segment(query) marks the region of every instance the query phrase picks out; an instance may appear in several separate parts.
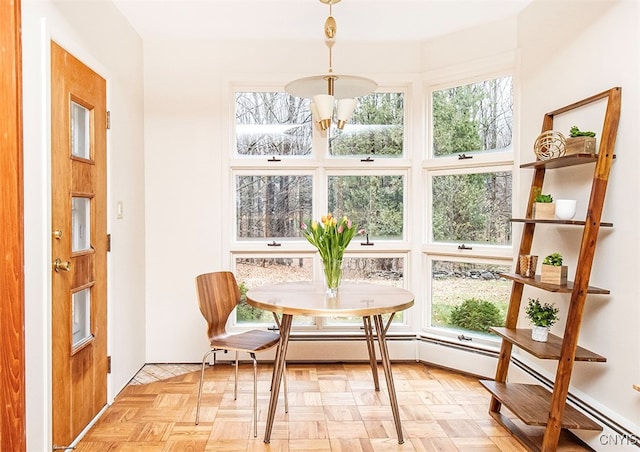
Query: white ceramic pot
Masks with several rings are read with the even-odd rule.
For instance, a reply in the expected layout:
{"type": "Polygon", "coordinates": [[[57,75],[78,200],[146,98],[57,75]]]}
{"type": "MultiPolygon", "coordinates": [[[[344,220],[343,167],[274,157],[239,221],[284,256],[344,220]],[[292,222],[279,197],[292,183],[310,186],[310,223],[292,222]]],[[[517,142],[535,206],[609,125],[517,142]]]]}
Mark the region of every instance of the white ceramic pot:
{"type": "Polygon", "coordinates": [[[535,324],[532,328],[532,340],[540,342],[547,342],[548,338],[549,328],[547,327],[539,326],[535,326],[535,324]]]}
{"type": "Polygon", "coordinates": [[[570,199],[557,199],[555,202],[555,215],[557,219],[564,220],[569,220],[573,219],[576,213],[576,200],[570,199]]]}

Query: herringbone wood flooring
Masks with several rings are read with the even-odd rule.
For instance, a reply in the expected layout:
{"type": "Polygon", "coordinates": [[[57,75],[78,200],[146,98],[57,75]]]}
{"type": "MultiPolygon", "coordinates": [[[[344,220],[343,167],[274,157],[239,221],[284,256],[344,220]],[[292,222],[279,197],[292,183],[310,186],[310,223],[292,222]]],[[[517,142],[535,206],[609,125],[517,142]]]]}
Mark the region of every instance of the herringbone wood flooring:
{"type": "MultiPolygon", "coordinates": [[[[488,415],[489,395],[474,378],[417,363],[393,363],[393,372],[405,439],[404,445],[398,445],[383,374],[380,368],[380,392],[374,391],[370,367],[366,364],[288,364],[287,373],[289,381],[289,413],[285,414],[281,395],[270,445],[263,443],[272,367],[268,363],[259,366],[258,438],[253,437],[251,425],[252,407],[252,373],[251,364],[240,364],[239,390],[238,399],[233,401],[233,366],[221,363],[206,369],[200,422],[199,426],[194,425],[199,376],[198,370],[157,382],[127,386],[77,446],[76,452],[258,451],[463,451],[521,451],[525,449],[488,415]]],[[[571,448],[561,450],[586,450],[571,448]]]]}

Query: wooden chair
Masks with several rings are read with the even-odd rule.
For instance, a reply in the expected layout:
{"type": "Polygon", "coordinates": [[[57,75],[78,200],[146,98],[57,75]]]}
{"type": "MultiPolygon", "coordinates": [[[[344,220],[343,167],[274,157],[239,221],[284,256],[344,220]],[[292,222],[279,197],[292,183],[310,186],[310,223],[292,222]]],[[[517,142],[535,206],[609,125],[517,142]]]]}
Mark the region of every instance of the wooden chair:
{"type": "MultiPolygon", "coordinates": [[[[199,424],[199,417],[205,368],[208,357],[213,353],[215,365],[215,352],[220,351],[235,351],[234,401],[237,399],[238,377],[238,352],[248,352],[253,362],[254,374],[253,413],[254,437],[257,437],[257,362],[255,353],[279,346],[280,334],[262,330],[250,330],[235,334],[227,333],[226,328],[227,321],[234,308],[241,302],[241,295],[233,272],[221,271],[202,274],[196,277],[196,284],[200,311],[208,324],[208,336],[210,343],[210,349],[203,357],[198,396],[195,425],[199,424]]],[[[285,411],[288,411],[286,375],[283,375],[285,403],[285,411]]]]}

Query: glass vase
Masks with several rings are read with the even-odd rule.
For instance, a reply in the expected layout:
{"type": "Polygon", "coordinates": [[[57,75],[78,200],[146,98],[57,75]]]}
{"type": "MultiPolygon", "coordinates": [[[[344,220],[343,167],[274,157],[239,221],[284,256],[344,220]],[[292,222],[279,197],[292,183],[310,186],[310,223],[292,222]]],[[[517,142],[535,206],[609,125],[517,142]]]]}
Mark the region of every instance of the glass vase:
{"type": "Polygon", "coordinates": [[[342,278],[342,259],[330,259],[328,260],[323,260],[324,273],[325,281],[327,288],[327,295],[332,298],[337,296],[337,292],[342,278]]]}

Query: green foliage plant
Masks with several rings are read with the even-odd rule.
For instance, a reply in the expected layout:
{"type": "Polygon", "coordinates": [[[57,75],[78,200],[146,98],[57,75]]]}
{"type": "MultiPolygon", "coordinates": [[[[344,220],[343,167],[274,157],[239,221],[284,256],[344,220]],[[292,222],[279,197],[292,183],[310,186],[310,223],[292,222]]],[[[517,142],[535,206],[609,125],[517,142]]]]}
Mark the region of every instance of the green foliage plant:
{"type": "Polygon", "coordinates": [[[498,308],[492,303],[488,301],[472,298],[466,300],[461,304],[452,309],[450,321],[454,325],[464,329],[486,333],[490,332],[490,327],[495,326],[503,326],[504,322],[498,308]]]}
{"type": "Polygon", "coordinates": [[[238,322],[257,322],[268,321],[271,317],[270,313],[261,309],[253,307],[246,302],[246,294],[248,289],[245,283],[239,283],[238,285],[241,295],[241,300],[236,309],[236,317],[238,322]]]}
{"type": "Polygon", "coordinates": [[[540,189],[536,190],[536,195],[534,200],[535,202],[544,203],[552,203],[553,199],[552,195],[548,194],[542,194],[540,189]]]}
{"type": "Polygon", "coordinates": [[[595,137],[595,133],[591,131],[580,131],[578,127],[574,125],[570,129],[570,137],[583,137],[581,136],[590,137],[595,137]]]}
{"type": "Polygon", "coordinates": [[[544,258],[543,263],[543,264],[547,265],[558,266],[562,266],[563,262],[563,258],[561,254],[556,252],[549,255],[544,258]]]}
{"type": "Polygon", "coordinates": [[[558,319],[559,309],[555,307],[555,305],[548,303],[542,304],[537,298],[535,299],[529,298],[528,304],[525,311],[527,317],[533,325],[543,327],[551,327],[558,319]]]}

